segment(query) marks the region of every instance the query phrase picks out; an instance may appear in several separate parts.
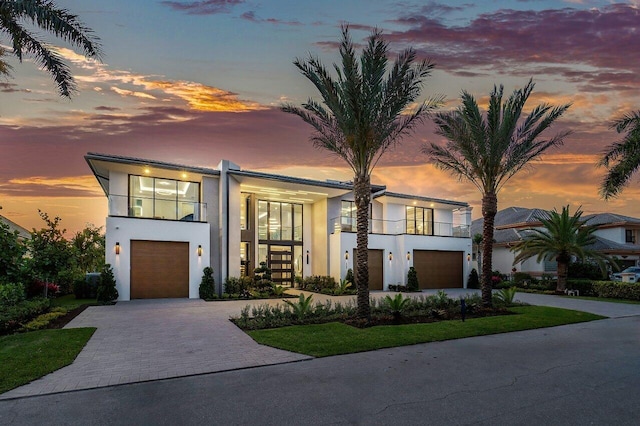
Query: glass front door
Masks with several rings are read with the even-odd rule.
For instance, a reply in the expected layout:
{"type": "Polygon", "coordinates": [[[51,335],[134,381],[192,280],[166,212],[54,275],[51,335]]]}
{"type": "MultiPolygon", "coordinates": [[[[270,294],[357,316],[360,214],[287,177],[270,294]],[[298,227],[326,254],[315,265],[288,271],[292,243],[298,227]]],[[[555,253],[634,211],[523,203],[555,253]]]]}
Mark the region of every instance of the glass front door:
{"type": "Polygon", "coordinates": [[[275,245],[268,245],[268,263],[272,273],[272,280],[276,285],[280,285],[293,287],[294,281],[293,254],[293,246],[275,245]]]}

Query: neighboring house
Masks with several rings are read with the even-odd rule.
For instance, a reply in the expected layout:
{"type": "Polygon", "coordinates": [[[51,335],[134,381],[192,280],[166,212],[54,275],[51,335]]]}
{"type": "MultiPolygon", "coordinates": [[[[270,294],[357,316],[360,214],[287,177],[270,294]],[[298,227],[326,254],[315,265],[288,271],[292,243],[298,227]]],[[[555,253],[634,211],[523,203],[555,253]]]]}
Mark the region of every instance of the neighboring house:
{"type": "MultiPolygon", "coordinates": [[[[271,267],[273,282],[293,287],[295,278],[313,275],[331,275],[337,280],[344,277],[354,263],[356,242],[355,226],[356,222],[352,183],[347,182],[311,180],[244,170],[227,160],[222,160],[216,169],[193,167],[135,158],[89,153],[85,158],[109,200],[106,228],[106,260],[114,269],[120,300],[141,298],[180,297],[197,298],[203,269],[208,266],[213,267],[218,292],[226,277],[249,275],[263,260],[271,267]]],[[[470,268],[471,241],[470,237],[471,209],[466,203],[388,192],[384,186],[373,185],[370,213],[369,258],[370,289],[385,290],[389,284],[404,284],[409,266],[416,267],[421,288],[465,287],[470,268]]]]}
{"type": "Polygon", "coordinates": [[[18,232],[19,239],[26,240],[31,239],[31,233],[26,229],[7,218],[1,215],[0,216],[0,222],[1,222],[8,226],[10,232],[18,232]]]}
{"type": "MultiPolygon", "coordinates": [[[[536,256],[513,265],[516,254],[509,249],[520,241],[534,229],[542,229],[541,218],[548,219],[548,212],[541,209],[531,209],[519,207],[510,207],[496,213],[492,268],[504,274],[509,274],[514,267],[519,272],[525,272],[537,277],[544,274],[555,275],[557,271],[557,263],[553,260],[538,263],[536,256]]],[[[609,213],[583,215],[582,219],[589,225],[594,225],[598,228],[594,233],[597,239],[595,244],[590,248],[612,256],[617,259],[618,263],[623,269],[629,266],[635,266],[640,258],[640,245],[635,244],[640,228],[640,219],[609,213]]],[[[483,218],[472,221],[471,236],[482,232],[483,218]]],[[[477,267],[477,262],[475,258],[473,267],[477,267]]]]}

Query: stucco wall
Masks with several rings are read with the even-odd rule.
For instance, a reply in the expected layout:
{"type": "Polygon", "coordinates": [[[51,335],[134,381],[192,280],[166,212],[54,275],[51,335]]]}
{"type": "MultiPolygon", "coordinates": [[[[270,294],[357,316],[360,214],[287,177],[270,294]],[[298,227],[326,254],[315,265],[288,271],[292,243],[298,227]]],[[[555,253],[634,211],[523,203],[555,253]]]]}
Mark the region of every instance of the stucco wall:
{"type": "Polygon", "coordinates": [[[166,241],[189,242],[189,298],[199,298],[198,291],[203,269],[209,265],[209,257],[205,254],[210,252],[209,235],[210,224],[195,222],[165,221],[160,220],[116,217],[107,217],[106,224],[106,262],[112,265],[120,301],[130,300],[130,240],[166,241]],[[120,245],[120,255],[115,255],[115,245],[117,241],[120,245]],[[198,244],[202,246],[204,256],[198,256],[197,251],[198,244]]]}

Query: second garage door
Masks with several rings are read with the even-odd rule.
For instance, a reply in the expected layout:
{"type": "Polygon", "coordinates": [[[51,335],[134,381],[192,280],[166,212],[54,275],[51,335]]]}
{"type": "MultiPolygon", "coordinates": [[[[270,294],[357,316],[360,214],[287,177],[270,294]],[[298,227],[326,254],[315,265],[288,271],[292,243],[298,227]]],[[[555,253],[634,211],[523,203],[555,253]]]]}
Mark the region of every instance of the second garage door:
{"type": "Polygon", "coordinates": [[[131,242],[131,299],[166,298],[182,298],[189,297],[189,242],[144,241],[137,240],[131,242]]]}
{"type": "Polygon", "coordinates": [[[417,273],[420,289],[463,288],[463,252],[420,250],[414,250],[413,255],[414,260],[413,265],[417,273]]]}

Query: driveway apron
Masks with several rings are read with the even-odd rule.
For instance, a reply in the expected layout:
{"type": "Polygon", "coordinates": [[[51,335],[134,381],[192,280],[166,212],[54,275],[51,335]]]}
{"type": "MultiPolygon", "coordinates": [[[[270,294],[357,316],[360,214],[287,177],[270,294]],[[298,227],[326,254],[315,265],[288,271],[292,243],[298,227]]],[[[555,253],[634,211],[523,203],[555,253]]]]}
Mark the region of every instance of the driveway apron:
{"type": "Polygon", "coordinates": [[[231,315],[238,315],[246,302],[225,302],[209,303],[199,300],[157,299],[141,301],[120,302],[115,305],[90,307],[68,324],[65,328],[96,327],[96,332],[72,364],[26,385],[0,395],[0,399],[84,389],[238,369],[304,360],[310,357],[265,346],[258,344],[228,320],[231,315]]]}

